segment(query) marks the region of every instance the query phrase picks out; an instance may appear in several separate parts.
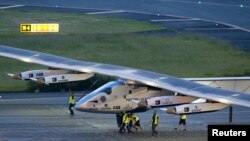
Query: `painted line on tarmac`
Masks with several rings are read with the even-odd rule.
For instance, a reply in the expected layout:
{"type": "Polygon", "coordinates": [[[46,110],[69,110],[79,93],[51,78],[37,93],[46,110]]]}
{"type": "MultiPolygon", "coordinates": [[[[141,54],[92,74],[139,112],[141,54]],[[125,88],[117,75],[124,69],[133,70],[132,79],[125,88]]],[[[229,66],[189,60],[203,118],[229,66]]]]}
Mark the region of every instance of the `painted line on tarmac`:
{"type": "Polygon", "coordinates": [[[7,9],[12,8],[21,7],[25,5],[11,5],[13,6],[8,6],[0,7],[0,11],[2,9],[7,9]]]}
{"type": "Polygon", "coordinates": [[[122,10],[113,10],[111,11],[97,12],[95,12],[85,13],[91,15],[103,14],[116,13],[121,13],[126,11],[122,10]]]}
{"type": "Polygon", "coordinates": [[[235,30],[239,28],[232,27],[230,28],[187,28],[184,30],[189,31],[195,31],[200,30],[198,31],[203,30],[208,30],[206,31],[213,30],[225,30],[223,29],[235,30]]]}
{"type": "Polygon", "coordinates": [[[169,14],[158,14],[160,13],[156,14],[146,12],[134,11],[125,11],[131,13],[146,14],[150,15],[163,16],[167,16],[179,18],[188,19],[195,19],[203,21],[211,22],[219,24],[221,24],[236,28],[237,29],[247,32],[250,32],[250,29],[249,29],[235,25],[228,23],[223,22],[214,20],[211,20],[199,18],[184,16],[173,15],[169,14]]]}
{"type": "Polygon", "coordinates": [[[245,28],[241,27],[231,24],[217,21],[214,22],[221,24],[222,24],[233,27],[246,32],[250,32],[250,30],[245,28]]]}
{"type": "MultiPolygon", "coordinates": [[[[241,7],[241,5],[239,4],[225,4],[221,3],[209,2],[195,1],[191,1],[177,0],[162,0],[160,1],[166,2],[179,3],[192,4],[207,5],[217,6],[230,7],[241,7]]],[[[247,5],[245,6],[243,7],[250,7],[247,5]]]]}
{"type": "Polygon", "coordinates": [[[190,18],[188,19],[167,19],[153,20],[149,20],[152,22],[166,22],[164,21],[169,22],[176,22],[181,21],[179,22],[184,21],[190,21],[201,20],[197,18],[190,18]]]}
{"type": "Polygon", "coordinates": [[[154,16],[159,16],[157,17],[161,16],[165,16],[177,18],[187,19],[194,18],[192,17],[181,16],[168,14],[153,13],[139,11],[135,11],[129,10],[131,11],[124,11],[130,13],[142,14],[154,16]]]}

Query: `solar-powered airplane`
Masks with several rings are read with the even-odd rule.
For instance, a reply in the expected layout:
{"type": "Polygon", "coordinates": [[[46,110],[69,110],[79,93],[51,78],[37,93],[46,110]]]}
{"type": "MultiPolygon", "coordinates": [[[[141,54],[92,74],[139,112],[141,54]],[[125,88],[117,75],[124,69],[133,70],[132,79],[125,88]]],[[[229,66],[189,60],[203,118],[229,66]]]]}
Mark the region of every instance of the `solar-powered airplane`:
{"type": "Polygon", "coordinates": [[[250,93],[250,77],[211,78],[196,78],[184,79],[171,76],[143,70],[120,66],[90,62],[76,60],[44,53],[0,45],[0,56],[8,57],[30,63],[44,65],[50,68],[46,70],[33,70],[22,72],[19,74],[7,74],[15,79],[30,80],[46,84],[66,82],[72,81],[85,80],[97,74],[112,76],[118,80],[109,82],[80,99],[76,104],[75,108],[80,111],[102,113],[118,113],[122,111],[137,112],[141,112],[158,107],[168,107],[167,113],[174,114],[192,114],[216,111],[224,108],[232,104],[248,107],[250,107],[250,95],[245,93],[250,93]]]}

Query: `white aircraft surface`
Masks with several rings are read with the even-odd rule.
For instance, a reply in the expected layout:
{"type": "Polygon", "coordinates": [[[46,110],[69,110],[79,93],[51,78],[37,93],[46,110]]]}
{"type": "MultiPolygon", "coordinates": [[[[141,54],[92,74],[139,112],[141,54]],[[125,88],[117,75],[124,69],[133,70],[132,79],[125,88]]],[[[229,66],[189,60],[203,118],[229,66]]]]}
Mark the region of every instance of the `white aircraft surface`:
{"type": "Polygon", "coordinates": [[[20,73],[21,74],[7,74],[15,79],[32,80],[37,82],[46,84],[66,82],[72,81],[85,80],[97,74],[112,76],[118,79],[104,85],[83,97],[77,102],[75,108],[80,111],[102,113],[118,113],[122,111],[137,112],[142,112],[157,107],[169,107],[166,111],[171,114],[192,114],[216,111],[224,108],[232,104],[248,107],[250,107],[250,95],[246,93],[250,93],[250,77],[211,78],[194,78],[184,79],[171,76],[143,70],[120,66],[90,62],[76,60],[44,53],[0,45],[0,56],[12,58],[26,62],[47,66],[51,69],[45,70],[32,70],[20,73]]]}

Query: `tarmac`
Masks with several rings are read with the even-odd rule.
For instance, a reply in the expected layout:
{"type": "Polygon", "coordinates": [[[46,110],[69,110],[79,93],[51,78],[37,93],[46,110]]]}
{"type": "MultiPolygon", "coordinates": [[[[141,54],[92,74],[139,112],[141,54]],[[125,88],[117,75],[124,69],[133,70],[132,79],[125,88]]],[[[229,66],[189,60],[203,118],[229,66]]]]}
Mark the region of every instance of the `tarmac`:
{"type": "MultiPolygon", "coordinates": [[[[50,140],[57,141],[77,140],[92,141],[98,140],[109,141],[128,141],[132,140],[141,141],[152,141],[156,140],[159,141],[163,140],[176,141],[190,140],[194,141],[207,140],[207,125],[218,124],[228,124],[228,108],[217,112],[193,115],[188,115],[187,126],[187,131],[179,130],[174,130],[178,123],[179,119],[179,115],[167,115],[164,111],[157,109],[159,116],[160,122],[158,130],[160,135],[156,136],[151,136],[151,128],[149,122],[153,113],[153,110],[137,114],[141,119],[141,124],[143,128],[143,132],[136,132],[132,134],[122,134],[118,133],[118,128],[116,122],[115,114],[102,114],[79,112],[75,111],[75,116],[70,116],[67,103],[67,93],[9,93],[7,94],[1,93],[0,106],[0,141],[35,141],[33,140],[46,141],[50,140]]],[[[250,124],[250,110],[244,107],[234,106],[234,108],[232,124],[250,124]]],[[[81,97],[81,92],[76,94],[77,99],[81,97]]]]}

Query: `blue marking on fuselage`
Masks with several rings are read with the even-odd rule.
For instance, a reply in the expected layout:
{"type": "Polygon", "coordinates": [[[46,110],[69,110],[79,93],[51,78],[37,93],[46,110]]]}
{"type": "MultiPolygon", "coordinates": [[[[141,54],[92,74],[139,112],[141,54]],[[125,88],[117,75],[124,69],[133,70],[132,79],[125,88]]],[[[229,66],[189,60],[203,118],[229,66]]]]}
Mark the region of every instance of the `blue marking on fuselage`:
{"type": "Polygon", "coordinates": [[[94,97],[104,93],[104,90],[108,89],[106,88],[111,88],[111,89],[115,87],[124,85],[124,83],[119,81],[112,81],[108,83],[95,90],[79,100],[77,103],[77,105],[82,104],[89,101],[90,99],[94,98],[94,97]]]}

